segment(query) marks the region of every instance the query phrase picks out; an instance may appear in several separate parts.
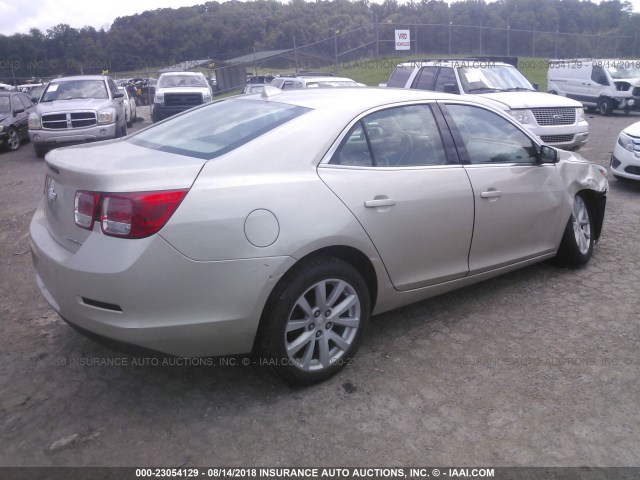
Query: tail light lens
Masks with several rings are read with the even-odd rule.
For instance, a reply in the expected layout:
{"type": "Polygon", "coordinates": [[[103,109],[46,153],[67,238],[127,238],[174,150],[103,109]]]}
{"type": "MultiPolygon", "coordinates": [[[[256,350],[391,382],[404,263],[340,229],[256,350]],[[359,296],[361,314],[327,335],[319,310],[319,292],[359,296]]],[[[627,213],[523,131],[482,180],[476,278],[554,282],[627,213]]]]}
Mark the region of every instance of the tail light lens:
{"type": "Polygon", "coordinates": [[[156,233],[163,227],[182,201],[188,190],[174,190],[150,192],[122,193],[105,193],[81,191],[76,192],[74,213],[75,223],[80,227],[92,230],[94,222],[99,222],[103,233],[110,236],[125,238],[144,238],[156,233]]]}
{"type": "Polygon", "coordinates": [[[82,228],[92,230],[97,205],[99,200],[99,193],[84,191],[79,191],[75,193],[74,208],[74,219],[76,224],[82,228]]]}

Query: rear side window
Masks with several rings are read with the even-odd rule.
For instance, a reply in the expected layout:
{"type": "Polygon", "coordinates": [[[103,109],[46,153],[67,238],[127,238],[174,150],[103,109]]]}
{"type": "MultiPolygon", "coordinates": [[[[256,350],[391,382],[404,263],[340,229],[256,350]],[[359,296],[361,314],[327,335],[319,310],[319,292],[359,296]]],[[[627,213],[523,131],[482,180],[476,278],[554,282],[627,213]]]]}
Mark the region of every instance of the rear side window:
{"type": "Polygon", "coordinates": [[[136,145],[157,150],[204,159],[211,159],[227,153],[310,110],[306,108],[282,103],[253,100],[230,99],[207,105],[174,117],[132,136],[127,140],[136,145]]]}
{"type": "Polygon", "coordinates": [[[447,163],[446,156],[437,123],[429,106],[423,105],[413,105],[386,109],[368,115],[353,126],[332,158],[330,164],[352,166],[405,167],[412,166],[443,165],[447,163]]]}
{"type": "Polygon", "coordinates": [[[413,66],[398,65],[388,80],[387,87],[391,87],[404,88],[406,84],[414,69],[413,66]]]}

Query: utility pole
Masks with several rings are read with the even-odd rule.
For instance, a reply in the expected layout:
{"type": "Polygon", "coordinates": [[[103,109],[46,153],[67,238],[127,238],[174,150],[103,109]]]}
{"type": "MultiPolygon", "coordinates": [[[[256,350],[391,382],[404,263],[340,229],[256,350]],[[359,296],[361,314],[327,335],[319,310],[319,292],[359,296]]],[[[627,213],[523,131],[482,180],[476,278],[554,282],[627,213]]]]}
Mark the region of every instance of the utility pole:
{"type": "Polygon", "coordinates": [[[448,38],[448,52],[450,57],[452,53],[452,30],[451,32],[452,26],[452,22],[450,12],[449,13],[449,19],[448,38]]]}
{"type": "Polygon", "coordinates": [[[295,70],[296,76],[299,74],[298,57],[297,53],[296,40],[294,35],[293,38],[294,52],[295,70]]]}
{"type": "Polygon", "coordinates": [[[341,32],[338,30],[335,31],[334,40],[335,60],[335,71],[337,74],[338,70],[338,49],[337,40],[338,34],[341,32]]]}

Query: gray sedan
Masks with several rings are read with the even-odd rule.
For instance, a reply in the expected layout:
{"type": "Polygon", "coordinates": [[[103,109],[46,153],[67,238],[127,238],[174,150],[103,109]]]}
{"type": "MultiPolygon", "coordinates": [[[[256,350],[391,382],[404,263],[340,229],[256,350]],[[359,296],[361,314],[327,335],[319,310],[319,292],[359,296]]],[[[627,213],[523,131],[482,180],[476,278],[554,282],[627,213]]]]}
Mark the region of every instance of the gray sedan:
{"type": "Polygon", "coordinates": [[[67,323],[90,335],[185,357],[255,353],[289,383],[312,384],[334,375],[355,354],[370,316],[499,275],[550,257],[572,267],[586,264],[601,233],[608,184],[605,170],[577,155],[544,145],[510,118],[477,99],[430,92],[388,89],[309,89],[286,92],[267,86],[262,94],[238,96],[196,108],[122,139],[54,150],[46,156],[46,193],[31,223],[31,246],[39,285],[45,298],[67,323]]]}

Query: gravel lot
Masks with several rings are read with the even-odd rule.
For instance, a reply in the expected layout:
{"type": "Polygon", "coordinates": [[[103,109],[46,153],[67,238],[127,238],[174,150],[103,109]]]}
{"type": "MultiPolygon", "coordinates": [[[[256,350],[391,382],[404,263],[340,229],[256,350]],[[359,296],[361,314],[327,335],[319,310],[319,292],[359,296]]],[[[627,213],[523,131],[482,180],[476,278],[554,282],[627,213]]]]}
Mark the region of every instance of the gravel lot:
{"type": "MultiPolygon", "coordinates": [[[[295,390],[280,383],[259,366],[205,365],[154,365],[150,360],[107,350],[72,330],[49,308],[36,285],[29,251],[28,224],[43,193],[44,167],[27,142],[15,153],[0,153],[0,453],[0,466],[253,466],[412,466],[416,465],[485,466],[640,466],[640,337],[639,266],[640,184],[612,179],[602,239],[586,269],[568,270],[544,263],[374,318],[356,361],[326,384],[295,390]]],[[[590,113],[591,137],[582,155],[605,166],[620,129],[640,119],[640,115],[602,117],[590,113]]],[[[146,117],[134,125],[136,130],[149,123],[148,112],[140,111],[146,117]]]]}

